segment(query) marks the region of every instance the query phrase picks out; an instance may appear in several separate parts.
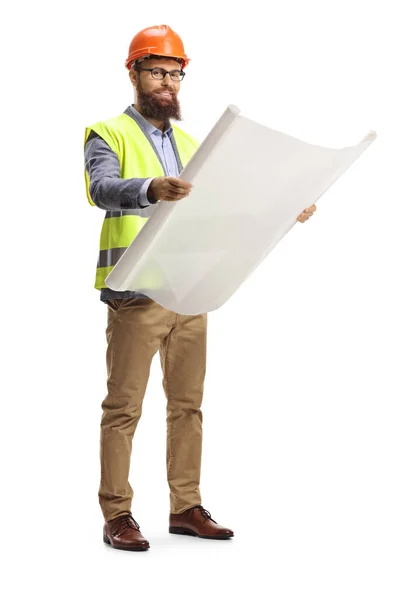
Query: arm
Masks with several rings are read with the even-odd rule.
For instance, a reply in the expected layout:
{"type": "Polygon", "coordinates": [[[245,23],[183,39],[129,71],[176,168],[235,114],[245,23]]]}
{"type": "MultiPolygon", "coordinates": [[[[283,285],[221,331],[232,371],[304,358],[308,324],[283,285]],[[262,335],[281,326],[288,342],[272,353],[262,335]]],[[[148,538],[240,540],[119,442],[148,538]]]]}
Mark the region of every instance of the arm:
{"type": "Polygon", "coordinates": [[[140,178],[120,179],[120,164],[117,155],[99,135],[92,131],[89,136],[85,146],[85,168],[90,178],[90,194],[93,201],[99,208],[106,210],[139,209],[155,203],[155,199],[147,199],[147,190],[153,178],[140,178]]]}

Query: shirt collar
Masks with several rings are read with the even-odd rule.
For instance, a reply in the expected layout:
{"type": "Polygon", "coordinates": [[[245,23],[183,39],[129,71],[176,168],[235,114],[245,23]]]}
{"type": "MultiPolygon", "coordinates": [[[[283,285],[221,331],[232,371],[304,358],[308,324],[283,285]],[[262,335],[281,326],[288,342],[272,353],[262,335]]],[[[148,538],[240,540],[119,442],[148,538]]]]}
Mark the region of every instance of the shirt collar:
{"type": "MultiPolygon", "coordinates": [[[[133,105],[129,105],[128,110],[134,115],[136,119],[140,121],[142,125],[150,135],[160,135],[163,133],[145,118],[135,109],[133,105]]],[[[172,126],[168,120],[167,125],[169,125],[167,129],[164,133],[170,137],[173,131],[172,126]]]]}

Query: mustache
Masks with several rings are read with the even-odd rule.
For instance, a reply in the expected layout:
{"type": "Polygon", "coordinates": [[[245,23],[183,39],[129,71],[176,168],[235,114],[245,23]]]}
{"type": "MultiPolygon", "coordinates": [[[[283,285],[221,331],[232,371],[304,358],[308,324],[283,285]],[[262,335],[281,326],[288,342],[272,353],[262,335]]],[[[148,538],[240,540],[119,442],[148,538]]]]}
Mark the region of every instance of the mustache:
{"type": "Polygon", "coordinates": [[[176,93],[174,89],[166,86],[164,87],[154,91],[153,93],[157,93],[165,91],[167,91],[173,94],[174,95],[176,95],[176,93]]]}

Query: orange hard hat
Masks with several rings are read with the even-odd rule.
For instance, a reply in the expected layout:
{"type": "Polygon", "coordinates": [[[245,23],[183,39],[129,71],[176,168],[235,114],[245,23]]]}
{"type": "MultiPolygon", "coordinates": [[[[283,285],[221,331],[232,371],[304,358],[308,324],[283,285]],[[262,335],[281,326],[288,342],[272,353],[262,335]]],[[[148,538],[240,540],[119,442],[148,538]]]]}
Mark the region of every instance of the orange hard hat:
{"type": "Polygon", "coordinates": [[[129,55],[125,62],[126,68],[130,69],[135,60],[139,58],[151,55],[155,55],[181,59],[182,65],[182,69],[186,67],[190,60],[185,53],[181,38],[167,25],[149,27],[140,31],[132,40],[129,47],[129,55]]]}

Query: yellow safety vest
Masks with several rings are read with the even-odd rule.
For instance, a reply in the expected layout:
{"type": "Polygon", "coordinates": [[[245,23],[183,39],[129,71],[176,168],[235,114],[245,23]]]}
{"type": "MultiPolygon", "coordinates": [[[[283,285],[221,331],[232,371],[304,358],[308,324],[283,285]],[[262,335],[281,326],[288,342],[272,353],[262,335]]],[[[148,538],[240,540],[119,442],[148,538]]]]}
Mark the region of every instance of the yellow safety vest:
{"type": "MultiPolygon", "coordinates": [[[[134,119],[126,113],[103,122],[98,122],[86,128],[85,133],[85,144],[91,130],[100,135],[117,155],[120,163],[120,177],[124,179],[131,178],[153,178],[165,175],[163,167],[148,139],[134,119]]],[[[139,232],[149,217],[143,217],[137,214],[138,210],[120,210],[117,216],[106,216],[103,223],[100,238],[100,249],[96,272],[95,285],[96,289],[106,288],[105,279],[112,270],[116,263],[139,232]]],[[[183,168],[198,148],[199,142],[176,126],[172,125],[174,139],[183,168]]],[[[89,191],[90,182],[89,173],[85,169],[86,194],[90,204],[95,206],[89,191]]]]}

